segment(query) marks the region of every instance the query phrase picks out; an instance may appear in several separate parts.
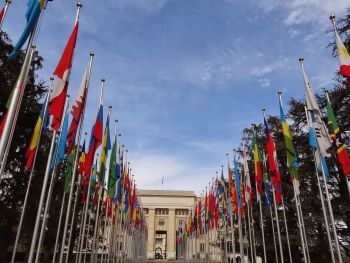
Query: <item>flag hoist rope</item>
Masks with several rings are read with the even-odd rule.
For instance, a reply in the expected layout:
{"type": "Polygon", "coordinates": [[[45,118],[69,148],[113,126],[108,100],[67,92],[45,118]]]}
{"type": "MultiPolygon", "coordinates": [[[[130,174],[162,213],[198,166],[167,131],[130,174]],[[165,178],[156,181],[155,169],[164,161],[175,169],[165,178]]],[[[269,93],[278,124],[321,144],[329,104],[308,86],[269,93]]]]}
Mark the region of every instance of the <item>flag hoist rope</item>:
{"type": "MultiPolygon", "coordinates": [[[[71,178],[70,189],[69,193],[67,210],[63,231],[61,246],[59,259],[59,263],[62,263],[65,244],[66,242],[66,237],[68,226],[70,215],[71,206],[71,202],[73,194],[75,178],[79,160],[79,149],[81,141],[82,131],[84,119],[85,112],[85,108],[88,94],[89,86],[90,79],[93,61],[94,55],[91,51],[89,60],[88,73],[85,85],[85,90],[84,94],[85,98],[83,98],[84,100],[82,107],[82,113],[81,118],[79,122],[79,127],[77,145],[74,160],[74,164],[71,178]]],[[[69,254],[69,249],[68,250],[67,248],[67,254],[66,258],[68,258],[69,254]]],[[[74,210],[72,216],[73,218],[74,216],[74,210]]],[[[69,248],[70,244],[71,243],[68,243],[68,247],[69,248]]],[[[78,9],[80,9],[79,6],[78,9]]],[[[77,199],[77,194],[76,197],[77,199]]],[[[76,205],[76,200],[75,203],[76,205]]],[[[72,226],[71,229],[72,231],[72,226]]]]}
{"type": "MultiPolygon", "coordinates": [[[[11,263],[14,263],[19,239],[21,231],[27,203],[30,190],[31,182],[33,177],[35,164],[36,164],[36,160],[38,152],[40,146],[41,134],[44,127],[43,126],[47,117],[47,110],[49,99],[47,98],[45,102],[43,118],[42,126],[40,129],[38,136],[38,140],[31,169],[29,177],[27,184],[27,187],[23,205],[22,208],[20,219],[17,229],[15,241],[12,254],[11,263]]],[[[49,90],[48,92],[51,92],[53,78],[50,78],[51,81],[49,90]]],[[[49,93],[48,94],[47,96],[49,96],[49,93]]]]}

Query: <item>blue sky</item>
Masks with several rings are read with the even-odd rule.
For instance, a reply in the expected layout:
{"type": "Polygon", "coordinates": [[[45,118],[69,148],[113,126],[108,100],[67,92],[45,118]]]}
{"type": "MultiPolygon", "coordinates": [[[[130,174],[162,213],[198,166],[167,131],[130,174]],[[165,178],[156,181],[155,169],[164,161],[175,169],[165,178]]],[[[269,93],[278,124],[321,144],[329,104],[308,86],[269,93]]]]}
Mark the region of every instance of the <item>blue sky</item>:
{"type": "MultiPolygon", "coordinates": [[[[303,98],[303,84],[298,59],[301,55],[305,57],[305,65],[315,90],[332,85],[332,77],[337,68],[337,61],[333,58],[327,45],[333,38],[333,34],[326,33],[332,26],[327,16],[334,11],[339,18],[350,6],[343,0],[288,0],[248,0],[244,1],[224,0],[114,0],[92,1],[83,1],[80,19],[80,32],[75,54],[69,92],[74,98],[91,50],[95,52],[84,130],[89,131],[95,115],[99,94],[100,78],[106,78],[104,106],[112,105],[112,119],[119,118],[123,142],[129,150],[129,159],[139,188],[156,189],[177,189],[194,190],[199,193],[225,162],[225,154],[241,143],[241,130],[255,122],[261,122],[261,107],[267,108],[269,114],[278,114],[277,91],[282,89],[285,101],[291,96],[303,98]],[[164,186],[160,181],[164,175],[164,186]]],[[[69,0],[61,1],[55,0],[48,5],[37,42],[38,50],[45,60],[43,69],[39,73],[39,79],[48,80],[56,66],[73,26],[77,2],[69,0]]],[[[3,28],[16,43],[25,23],[26,1],[14,0],[10,7],[3,28]]]]}

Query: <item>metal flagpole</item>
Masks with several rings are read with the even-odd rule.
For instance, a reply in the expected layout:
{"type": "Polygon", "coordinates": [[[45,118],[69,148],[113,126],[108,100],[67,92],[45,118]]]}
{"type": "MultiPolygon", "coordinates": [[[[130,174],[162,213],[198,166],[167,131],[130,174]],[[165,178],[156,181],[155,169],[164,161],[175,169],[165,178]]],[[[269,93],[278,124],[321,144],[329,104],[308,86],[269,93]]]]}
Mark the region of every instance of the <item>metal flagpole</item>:
{"type": "Polygon", "coordinates": [[[284,262],[283,249],[282,245],[280,229],[279,222],[277,207],[275,196],[275,188],[273,184],[271,184],[272,186],[272,188],[274,208],[276,223],[278,237],[279,245],[281,260],[282,263],[284,262]]]}
{"type": "Polygon", "coordinates": [[[10,5],[12,0],[6,0],[5,7],[4,5],[4,10],[2,18],[0,21],[0,29],[1,31],[2,27],[4,20],[5,17],[9,6],[10,5]]]}
{"type": "MultiPolygon", "coordinates": [[[[53,156],[54,148],[55,145],[57,132],[58,131],[54,130],[52,135],[52,139],[48,158],[45,173],[42,187],[41,194],[38,207],[35,224],[32,238],[29,256],[28,258],[28,262],[33,262],[33,258],[34,256],[36,243],[40,224],[41,214],[43,206],[46,193],[46,190],[51,168],[51,164],[53,156]]],[[[44,213],[43,222],[44,223],[46,215],[44,213]]],[[[65,108],[67,105],[67,100],[69,99],[66,99],[65,108]]],[[[51,180],[54,175],[55,174],[52,174],[51,180]]],[[[36,252],[40,254],[40,251],[36,252]]],[[[62,121],[61,125],[61,127],[63,123],[62,121]]],[[[58,135],[57,137],[60,138],[58,135]]],[[[49,200],[48,198],[47,203],[49,200]]]]}
{"type": "Polygon", "coordinates": [[[78,261],[78,259],[81,249],[80,245],[82,236],[82,231],[83,227],[82,229],[83,222],[85,211],[85,204],[83,204],[80,223],[79,228],[79,235],[78,239],[76,252],[75,263],[79,262],[78,261]]]}
{"type": "MultiPolygon", "coordinates": [[[[265,238],[264,233],[264,223],[263,219],[262,206],[261,201],[262,203],[261,197],[259,192],[257,190],[257,198],[259,205],[260,221],[261,221],[260,223],[262,235],[263,248],[264,262],[265,263],[267,263],[266,252],[265,238]]],[[[257,188],[257,183],[256,185],[256,190],[257,188]]]]}
{"type": "MultiPolygon", "coordinates": [[[[231,239],[232,245],[232,252],[234,260],[235,260],[235,245],[234,230],[234,226],[233,217],[232,213],[234,212],[233,210],[230,216],[231,230],[231,237],[232,241],[231,239]]],[[[232,207],[233,207],[232,203],[231,206],[232,207]]]]}
{"type": "MultiPolygon", "coordinates": [[[[318,173],[316,157],[315,151],[313,154],[314,156],[315,175],[316,175],[318,187],[319,189],[319,193],[321,201],[322,209],[324,217],[326,228],[327,235],[329,244],[332,262],[333,263],[335,263],[335,261],[332,243],[332,239],[330,233],[329,225],[325,206],[323,193],[321,184],[318,173]]],[[[310,124],[308,111],[305,104],[305,106],[304,106],[307,122],[307,123],[310,128],[310,124]]]]}
{"type": "MultiPolygon", "coordinates": [[[[93,237],[92,249],[91,260],[90,262],[92,263],[95,261],[96,249],[96,240],[98,237],[99,223],[99,219],[101,200],[102,196],[104,192],[104,182],[100,182],[100,188],[98,192],[98,196],[97,207],[95,218],[95,223],[93,237]]],[[[104,88],[105,79],[101,79],[101,90],[105,89],[104,88]]],[[[109,106],[109,110],[108,114],[110,117],[111,111],[112,106],[109,106]]],[[[103,175],[104,181],[106,176],[106,175],[107,174],[103,175]]]]}
{"type": "Polygon", "coordinates": [[[298,188],[297,184],[299,183],[297,183],[295,178],[293,178],[293,181],[294,195],[297,211],[297,215],[299,227],[301,241],[303,253],[304,261],[307,263],[308,261],[307,254],[306,254],[304,238],[303,231],[303,226],[301,222],[300,213],[298,197],[298,194],[296,194],[300,191],[296,189],[298,188]]]}
{"type": "Polygon", "coordinates": [[[242,225],[241,214],[241,210],[240,212],[241,208],[239,206],[238,208],[238,218],[239,234],[240,251],[241,262],[244,262],[244,255],[243,240],[242,225]]]}
{"type": "Polygon", "coordinates": [[[254,258],[253,247],[252,235],[251,224],[250,211],[250,207],[249,203],[247,203],[248,217],[248,224],[249,238],[251,258],[251,262],[255,262],[254,258]]]}
{"type": "MultiPolygon", "coordinates": [[[[85,209],[83,217],[82,231],[81,235],[80,246],[78,259],[78,263],[81,263],[82,253],[84,242],[85,231],[86,221],[87,213],[89,205],[90,199],[90,195],[91,177],[89,181],[87,188],[88,186],[87,194],[84,206],[85,206],[85,209]]],[[[91,171],[90,172],[91,174],[91,171]]],[[[86,178],[85,179],[86,181],[86,178]]]]}
{"type": "MultiPolygon", "coordinates": [[[[82,105],[82,112],[81,119],[79,122],[79,127],[77,145],[74,160],[74,164],[72,172],[71,182],[69,195],[68,199],[67,214],[66,212],[65,222],[64,226],[60,252],[59,263],[62,263],[67,231],[70,214],[71,206],[71,202],[73,194],[74,187],[74,183],[77,169],[79,160],[79,150],[81,139],[83,124],[85,112],[85,107],[87,99],[90,79],[94,54],[95,53],[90,52],[90,54],[87,75],[85,85],[85,93],[86,91],[84,102],[83,100],[84,105],[82,105]]],[[[79,13],[80,9],[82,6],[79,2],[77,5],[77,13],[76,22],[78,21],[79,13]]],[[[67,258],[68,256],[68,249],[67,251],[67,258]]],[[[77,199],[77,194],[76,197],[77,199]]],[[[73,216],[74,218],[74,213],[73,216]]]]}
{"type": "Polygon", "coordinates": [[[285,212],[285,208],[283,196],[282,195],[282,199],[283,213],[284,220],[286,235],[288,248],[289,258],[291,263],[292,263],[292,258],[290,246],[289,237],[287,223],[285,212]]]}
{"type": "MultiPolygon", "coordinates": [[[[28,180],[26,192],[22,209],[19,223],[17,228],[16,237],[11,260],[11,263],[14,263],[19,239],[22,227],[25,212],[27,205],[28,198],[30,190],[31,182],[33,177],[35,164],[36,164],[36,160],[38,152],[40,145],[41,135],[43,127],[41,127],[41,128],[38,135],[38,140],[31,169],[30,175],[28,180]]],[[[49,100],[50,99],[46,98],[45,107],[44,105],[43,123],[44,125],[44,120],[46,119],[47,113],[47,109],[49,100]]],[[[53,78],[50,78],[51,81],[50,90],[52,86],[52,82],[53,78]]]]}
{"type": "Polygon", "coordinates": [[[270,204],[270,209],[269,207],[271,219],[272,229],[273,235],[274,247],[276,262],[276,263],[280,262],[278,260],[278,253],[276,241],[274,226],[273,219],[274,221],[273,217],[271,205],[270,204]]]}
{"type": "MultiPolygon", "coordinates": [[[[56,256],[56,252],[58,244],[58,242],[61,231],[60,232],[62,220],[64,207],[65,205],[65,199],[66,193],[65,188],[63,194],[61,209],[60,210],[59,222],[58,223],[56,236],[54,250],[53,254],[54,253],[52,262],[55,262],[56,256]]],[[[38,256],[37,257],[38,259],[38,256]]]]}
{"type": "Polygon", "coordinates": [[[39,18],[30,36],[28,43],[25,57],[22,65],[21,70],[12,93],[12,97],[10,105],[7,112],[7,116],[5,122],[2,135],[0,138],[0,160],[1,164],[0,169],[0,182],[1,182],[7,159],[7,155],[6,152],[10,146],[12,141],[12,137],[15,127],[17,120],[18,113],[20,108],[25,88],[25,82],[27,78],[30,68],[30,63],[32,60],[36,47],[34,43],[37,36],[38,29],[43,16],[43,14],[47,4],[47,0],[45,0],[44,6],[39,18]]]}
{"type": "Polygon", "coordinates": [[[90,228],[90,224],[92,216],[92,213],[93,207],[90,209],[88,209],[88,220],[86,234],[85,248],[84,252],[83,261],[85,263],[86,261],[87,252],[89,243],[90,228]]]}
{"type": "Polygon", "coordinates": [[[300,198],[298,194],[297,197],[297,198],[299,206],[298,205],[299,209],[300,217],[301,221],[303,234],[305,243],[306,250],[306,254],[308,259],[308,262],[311,262],[310,257],[308,246],[307,238],[305,229],[305,225],[304,223],[302,210],[301,205],[300,198]]]}
{"type": "MultiPolygon", "coordinates": [[[[2,145],[2,143],[5,143],[4,147],[4,152],[2,156],[0,151],[0,182],[1,182],[6,166],[7,159],[11,144],[13,135],[15,129],[15,125],[20,108],[20,105],[17,105],[14,110],[14,121],[9,125],[13,125],[9,127],[6,127],[8,119],[9,119],[10,115],[11,104],[7,114],[9,115],[4,119],[5,123],[2,136],[0,138],[0,148],[2,145]],[[8,134],[8,142],[3,142],[5,141],[4,137],[6,131],[8,134]],[[7,132],[7,128],[9,129],[7,132]]],[[[36,46],[33,44],[27,52],[28,56],[26,55],[19,77],[16,83],[15,90],[17,87],[17,83],[19,82],[23,82],[26,80],[29,73],[30,64],[29,64],[32,60],[35,52],[36,46]]],[[[23,93],[19,94],[20,98],[18,99],[22,99],[23,96],[24,90],[23,93]]],[[[16,90],[13,91],[13,97],[15,94],[16,90]]],[[[21,90],[18,91],[21,92],[21,90]]]]}
{"type": "Polygon", "coordinates": [[[335,224],[332,207],[330,200],[329,194],[327,181],[323,165],[321,165],[322,168],[323,182],[325,190],[326,196],[330,218],[331,224],[333,229],[333,233],[334,239],[336,246],[338,258],[339,263],[341,263],[343,262],[340,250],[338,238],[337,234],[337,230],[335,224]]]}
{"type": "MultiPolygon", "coordinates": [[[[35,260],[35,263],[39,262],[40,254],[41,249],[44,238],[46,225],[47,220],[51,203],[51,198],[56,176],[57,163],[59,152],[59,146],[61,142],[62,138],[62,130],[64,121],[62,121],[60,127],[60,132],[58,138],[54,155],[55,159],[54,160],[54,166],[52,170],[51,178],[45,206],[42,222],[40,234],[38,243],[37,252],[35,260]]],[[[68,113],[69,103],[69,95],[67,95],[66,98],[64,113],[64,119],[68,113]]]]}

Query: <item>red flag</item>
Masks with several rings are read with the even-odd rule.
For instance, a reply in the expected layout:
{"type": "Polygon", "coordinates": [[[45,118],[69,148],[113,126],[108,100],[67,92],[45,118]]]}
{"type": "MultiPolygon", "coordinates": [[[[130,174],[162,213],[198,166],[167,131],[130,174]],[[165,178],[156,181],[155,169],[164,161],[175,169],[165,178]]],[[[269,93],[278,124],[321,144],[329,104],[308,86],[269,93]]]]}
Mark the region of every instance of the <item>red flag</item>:
{"type": "Polygon", "coordinates": [[[76,44],[78,32],[79,22],[77,22],[70,37],[59,62],[53,74],[57,76],[57,79],[53,88],[53,92],[51,93],[49,105],[49,112],[53,117],[51,126],[54,130],[58,130],[60,126],[62,119],[64,108],[68,87],[74,52],[76,44]]]}
{"type": "Polygon", "coordinates": [[[343,145],[337,149],[337,154],[339,162],[341,165],[343,172],[346,177],[349,176],[350,172],[350,161],[349,157],[347,153],[347,151],[344,145],[343,145]]]}
{"type": "Polygon", "coordinates": [[[269,130],[267,122],[265,118],[264,119],[265,127],[265,131],[267,139],[267,151],[269,168],[271,175],[271,181],[275,190],[275,195],[276,203],[280,203],[282,199],[281,196],[281,178],[276,158],[276,153],[275,144],[271,134],[269,130]]]}
{"type": "Polygon", "coordinates": [[[75,102],[72,107],[72,111],[71,112],[72,116],[72,120],[70,126],[67,136],[67,151],[70,152],[74,146],[74,144],[78,128],[79,123],[82,115],[85,104],[87,92],[88,70],[89,66],[88,66],[85,71],[79,88],[75,102]]]}

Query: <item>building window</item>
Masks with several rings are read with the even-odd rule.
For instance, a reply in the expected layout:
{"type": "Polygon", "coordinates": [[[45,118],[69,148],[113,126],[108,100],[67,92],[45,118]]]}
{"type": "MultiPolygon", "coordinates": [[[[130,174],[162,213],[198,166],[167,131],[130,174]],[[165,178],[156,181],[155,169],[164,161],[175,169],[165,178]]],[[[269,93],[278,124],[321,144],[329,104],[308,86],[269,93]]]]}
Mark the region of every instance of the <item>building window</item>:
{"type": "Polygon", "coordinates": [[[143,210],[145,215],[146,213],[146,215],[149,214],[149,209],[148,208],[144,208],[143,210]]]}
{"type": "Polygon", "coordinates": [[[168,215],[169,211],[168,209],[164,208],[159,208],[155,209],[155,214],[158,215],[168,215]]]}
{"type": "Polygon", "coordinates": [[[156,244],[158,245],[162,244],[163,239],[161,238],[156,238],[156,244]]]}
{"type": "Polygon", "coordinates": [[[164,226],[165,224],[164,219],[159,219],[159,223],[158,221],[159,226],[164,226]]]}
{"type": "Polygon", "coordinates": [[[184,224],[184,220],[179,220],[179,225],[183,225],[184,224]]]}
{"type": "Polygon", "coordinates": [[[176,215],[188,215],[188,210],[186,209],[176,209],[175,212],[176,215]]]}

